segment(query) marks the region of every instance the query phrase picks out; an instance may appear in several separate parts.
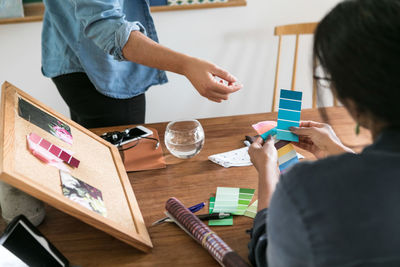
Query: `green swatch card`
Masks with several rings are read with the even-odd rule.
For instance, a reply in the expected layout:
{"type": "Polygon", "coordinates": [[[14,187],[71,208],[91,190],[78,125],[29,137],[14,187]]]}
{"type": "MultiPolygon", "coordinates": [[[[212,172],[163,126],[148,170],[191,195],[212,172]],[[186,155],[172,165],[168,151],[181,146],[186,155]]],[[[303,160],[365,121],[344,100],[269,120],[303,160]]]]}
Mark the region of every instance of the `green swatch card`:
{"type": "Polygon", "coordinates": [[[258,200],[257,200],[253,202],[247,209],[244,214],[244,216],[251,217],[251,218],[255,218],[256,214],[257,214],[258,200]]]}
{"type": "MultiPolygon", "coordinates": [[[[229,226],[233,225],[233,216],[229,216],[229,217],[221,219],[209,220],[208,223],[209,226],[229,226]]],[[[210,197],[209,206],[209,214],[212,214],[213,212],[215,201],[215,197],[210,197]]]]}
{"type": "Polygon", "coordinates": [[[236,188],[222,187],[218,187],[217,190],[213,213],[222,212],[232,213],[234,215],[244,215],[244,214],[252,199],[255,191],[255,189],[236,188]]]}

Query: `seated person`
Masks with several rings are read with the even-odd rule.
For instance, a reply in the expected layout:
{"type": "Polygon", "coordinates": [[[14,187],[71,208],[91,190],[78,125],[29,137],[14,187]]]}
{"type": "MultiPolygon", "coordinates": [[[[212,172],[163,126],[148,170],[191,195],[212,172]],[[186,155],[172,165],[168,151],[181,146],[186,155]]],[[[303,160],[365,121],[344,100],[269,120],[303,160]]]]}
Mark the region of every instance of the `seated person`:
{"type": "Polygon", "coordinates": [[[298,146],[312,152],[319,160],[298,163],[281,176],[277,166],[277,152],[271,137],[263,144],[261,138],[252,144],[248,152],[259,176],[258,195],[259,205],[252,232],[249,257],[252,263],[257,266],[305,267],[310,266],[400,266],[400,112],[398,107],[400,98],[399,64],[400,60],[400,0],[347,0],[337,5],[321,22],[316,30],[314,44],[314,57],[325,73],[324,77],[314,77],[330,84],[330,88],[358,124],[370,130],[374,142],[360,153],[356,154],[342,144],[329,125],[315,122],[301,122],[300,126],[291,130],[300,136],[298,146]]]}

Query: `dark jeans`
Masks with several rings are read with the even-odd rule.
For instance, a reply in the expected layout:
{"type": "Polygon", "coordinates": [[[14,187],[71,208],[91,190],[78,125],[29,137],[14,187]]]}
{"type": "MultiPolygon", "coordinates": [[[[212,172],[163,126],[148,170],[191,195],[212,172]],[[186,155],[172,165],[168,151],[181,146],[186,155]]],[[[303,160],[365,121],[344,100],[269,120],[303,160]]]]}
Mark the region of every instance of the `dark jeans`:
{"type": "Polygon", "coordinates": [[[136,124],[143,124],[145,120],[145,93],[129,99],[117,99],[106,96],[98,92],[85,73],[72,73],[59,76],[52,79],[56,86],[62,97],[69,107],[70,111],[71,119],[86,128],[94,128],[112,126],[136,124]]]}

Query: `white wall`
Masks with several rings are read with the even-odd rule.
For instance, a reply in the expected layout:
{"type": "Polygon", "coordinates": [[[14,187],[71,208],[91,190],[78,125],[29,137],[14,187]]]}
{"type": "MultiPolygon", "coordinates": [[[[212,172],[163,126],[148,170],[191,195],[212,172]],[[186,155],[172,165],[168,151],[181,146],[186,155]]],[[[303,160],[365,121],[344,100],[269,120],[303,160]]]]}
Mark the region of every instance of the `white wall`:
{"type": "MultiPolygon", "coordinates": [[[[186,78],[172,73],[167,73],[170,81],[167,85],[152,87],[147,94],[147,111],[146,122],[168,121],[184,117],[200,118],[264,112],[270,110],[275,68],[277,40],[273,35],[273,26],[292,23],[317,21],[340,0],[248,0],[247,7],[239,7],[154,13],[153,15],[161,43],[178,51],[211,61],[230,71],[244,84],[244,88],[231,96],[229,100],[221,104],[213,103],[199,96],[186,78]]],[[[7,80],[61,113],[68,115],[68,109],[50,79],[43,77],[40,70],[40,39],[42,22],[9,25],[0,25],[0,82],[7,80]]],[[[300,46],[302,53],[299,59],[299,68],[297,88],[306,91],[304,107],[310,107],[311,69],[311,37],[304,37],[300,46]]],[[[290,88],[291,58],[283,56],[279,88],[290,88]]],[[[293,37],[284,38],[284,55],[293,50],[293,37]]]]}

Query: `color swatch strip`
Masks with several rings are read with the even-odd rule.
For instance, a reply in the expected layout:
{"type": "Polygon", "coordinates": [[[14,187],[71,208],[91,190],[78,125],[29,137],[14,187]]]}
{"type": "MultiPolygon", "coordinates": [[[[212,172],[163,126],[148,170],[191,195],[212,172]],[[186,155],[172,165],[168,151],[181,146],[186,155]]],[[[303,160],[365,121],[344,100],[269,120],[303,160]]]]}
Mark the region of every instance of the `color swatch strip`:
{"type": "Polygon", "coordinates": [[[290,142],[282,140],[279,140],[275,145],[276,148],[278,153],[278,161],[280,172],[283,173],[290,167],[300,161],[299,160],[296,151],[295,151],[293,146],[290,142]]]}
{"type": "Polygon", "coordinates": [[[42,138],[36,134],[35,133],[31,133],[28,137],[29,140],[43,148],[48,151],[55,156],[68,164],[73,167],[77,168],[79,165],[80,161],[75,158],[71,155],[62,149],[57,146],[52,144],[48,141],[42,138]]]}
{"type": "Polygon", "coordinates": [[[244,214],[244,216],[251,217],[251,218],[255,218],[257,213],[258,201],[259,200],[257,200],[253,202],[247,209],[244,214]]]}
{"type": "MultiPolygon", "coordinates": [[[[209,226],[229,226],[233,225],[233,216],[229,216],[229,217],[221,219],[209,220],[208,223],[209,226]]],[[[210,197],[209,204],[209,214],[212,214],[214,209],[215,199],[215,197],[210,197]]]]}
{"type": "Polygon", "coordinates": [[[282,140],[293,141],[298,142],[298,136],[290,132],[289,128],[293,126],[298,127],[300,121],[302,98],[302,92],[286,90],[282,89],[280,93],[280,100],[278,113],[277,130],[277,139],[282,140]]]}
{"type": "Polygon", "coordinates": [[[277,135],[277,127],[275,127],[270,130],[262,134],[261,135],[261,136],[265,142],[269,135],[273,136],[277,135]]]}
{"type": "Polygon", "coordinates": [[[217,187],[215,203],[213,212],[216,213],[221,212],[225,212],[230,213],[234,215],[243,215],[250,203],[254,195],[255,189],[236,188],[224,187],[217,187]]]}

